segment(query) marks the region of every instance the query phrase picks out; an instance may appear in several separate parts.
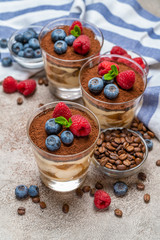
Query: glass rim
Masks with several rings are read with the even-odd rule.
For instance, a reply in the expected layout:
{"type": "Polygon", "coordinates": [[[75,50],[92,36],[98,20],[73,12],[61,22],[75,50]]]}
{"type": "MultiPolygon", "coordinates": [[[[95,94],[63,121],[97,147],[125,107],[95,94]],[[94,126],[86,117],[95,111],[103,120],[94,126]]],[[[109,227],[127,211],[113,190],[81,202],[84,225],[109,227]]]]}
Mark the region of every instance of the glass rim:
{"type": "Polygon", "coordinates": [[[93,100],[94,101],[102,104],[106,104],[114,106],[116,105],[120,106],[119,105],[129,104],[133,102],[139,98],[143,96],[145,89],[146,91],[147,83],[147,79],[146,74],[141,66],[137,63],[129,58],[126,57],[121,55],[113,54],[103,54],[96,56],[90,59],[82,65],[82,66],[79,73],[79,83],[81,88],[87,96],[93,100]],[[88,93],[86,91],[82,86],[81,81],[81,74],[84,68],[88,63],[97,58],[102,58],[104,57],[120,57],[133,63],[142,71],[143,75],[143,80],[144,78],[146,82],[145,83],[144,82],[145,86],[143,93],[141,94],[137,97],[125,102],[115,103],[108,102],[106,101],[102,101],[98,99],[95,98],[88,93]]]}
{"type": "MultiPolygon", "coordinates": [[[[85,20],[83,20],[76,18],[60,18],[55,20],[51,22],[50,22],[44,26],[41,30],[39,34],[39,38],[40,46],[42,50],[43,51],[50,57],[58,61],[65,62],[70,62],[68,63],[72,62],[76,63],[84,61],[86,61],[91,58],[98,54],[98,52],[100,52],[103,46],[104,42],[104,38],[101,30],[95,25],[85,20]],[[98,51],[94,54],[85,58],[76,60],[73,60],[61,59],[51,55],[44,50],[41,46],[41,43],[40,38],[42,34],[42,33],[45,29],[48,26],[52,23],[55,23],[62,20],[71,20],[75,21],[77,20],[81,22],[83,22],[91,26],[97,30],[100,34],[102,41],[102,43],[100,45],[100,51],[98,51]]],[[[51,31],[49,28],[48,29],[51,31]]],[[[64,23],[63,25],[65,25],[64,23]]]]}
{"type": "MultiPolygon", "coordinates": [[[[82,105],[74,102],[66,101],[55,101],[46,104],[34,111],[30,116],[27,122],[26,128],[27,130],[27,136],[30,142],[36,149],[37,150],[42,152],[42,153],[47,155],[51,157],[62,158],[67,158],[72,157],[72,158],[77,156],[86,152],[93,147],[98,139],[100,132],[100,124],[98,119],[94,113],[89,109],[82,105]],[[86,149],[80,152],[75,154],[65,155],[55,155],[57,154],[47,152],[38,147],[32,140],[30,137],[29,132],[30,124],[37,115],[35,115],[35,114],[41,110],[42,113],[44,111],[44,107],[48,107],[52,105],[53,104],[58,104],[60,102],[64,102],[66,104],[70,104],[76,106],[82,107],[86,113],[86,109],[96,120],[98,125],[98,133],[96,138],[93,144],[86,149]],[[34,118],[33,119],[33,114],[34,116],[34,118]],[[32,118],[32,121],[31,120],[32,118]]],[[[50,161],[54,161],[55,160],[47,159],[50,161]]],[[[50,108],[46,108],[45,110],[49,109],[50,108]]],[[[61,162],[63,162],[62,159],[61,162]]]]}

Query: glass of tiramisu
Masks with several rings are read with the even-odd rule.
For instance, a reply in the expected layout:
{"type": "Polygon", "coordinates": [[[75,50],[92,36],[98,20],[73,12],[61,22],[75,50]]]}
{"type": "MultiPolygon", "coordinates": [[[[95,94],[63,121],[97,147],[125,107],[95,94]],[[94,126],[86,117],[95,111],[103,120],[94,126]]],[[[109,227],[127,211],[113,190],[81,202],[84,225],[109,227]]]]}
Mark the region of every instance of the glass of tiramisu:
{"type": "Polygon", "coordinates": [[[56,96],[61,99],[68,100],[73,100],[81,97],[81,93],[78,79],[78,75],[81,67],[88,59],[95,56],[99,54],[101,49],[103,45],[103,36],[100,30],[94,25],[86,21],[73,18],[63,18],[54,21],[46,25],[42,30],[39,37],[40,44],[43,58],[44,62],[44,66],[49,83],[49,88],[52,93],[56,96]]]}

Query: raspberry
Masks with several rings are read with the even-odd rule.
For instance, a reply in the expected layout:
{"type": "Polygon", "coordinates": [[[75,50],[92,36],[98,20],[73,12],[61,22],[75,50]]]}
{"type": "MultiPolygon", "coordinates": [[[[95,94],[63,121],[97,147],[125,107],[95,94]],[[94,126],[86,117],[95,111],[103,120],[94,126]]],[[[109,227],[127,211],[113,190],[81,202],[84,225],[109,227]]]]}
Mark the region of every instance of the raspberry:
{"type": "Polygon", "coordinates": [[[97,190],[95,194],[94,195],[94,202],[95,206],[99,209],[103,209],[109,207],[110,203],[111,203],[111,199],[109,195],[109,194],[102,190],[97,190]]]}
{"type": "Polygon", "coordinates": [[[124,71],[118,74],[118,76],[116,78],[117,84],[123,89],[127,90],[133,87],[133,85],[135,81],[135,72],[131,70],[126,70],[128,71],[124,71]]]}
{"type": "Polygon", "coordinates": [[[142,59],[143,58],[138,57],[137,58],[133,58],[133,60],[139,64],[144,70],[145,66],[145,65],[142,59]]]}
{"type": "Polygon", "coordinates": [[[85,136],[89,135],[89,134],[91,131],[91,126],[87,119],[84,117],[80,115],[74,115],[71,117],[72,123],[71,127],[70,125],[70,130],[74,135],[79,137],[81,136],[85,136]]]}
{"type": "Polygon", "coordinates": [[[69,30],[69,34],[71,34],[71,30],[73,30],[75,25],[76,25],[80,28],[81,32],[82,35],[83,31],[83,28],[81,22],[77,21],[74,21],[70,27],[69,30]]]}
{"type": "Polygon", "coordinates": [[[105,61],[101,62],[98,66],[98,73],[102,76],[107,73],[111,70],[111,66],[114,65],[117,67],[117,68],[119,72],[119,67],[116,63],[107,61],[105,61]]]}
{"type": "Polygon", "coordinates": [[[16,91],[17,91],[17,82],[13,77],[10,76],[6,77],[3,81],[3,88],[4,92],[8,93],[12,93],[16,91]]]}
{"type": "Polygon", "coordinates": [[[115,46],[111,49],[110,53],[112,54],[116,54],[121,55],[127,54],[127,51],[122,48],[119,46],[115,46]]]}
{"type": "Polygon", "coordinates": [[[25,96],[31,95],[35,90],[36,88],[36,81],[32,79],[28,79],[23,81],[22,81],[19,83],[18,83],[17,87],[18,91],[24,95],[25,96]]]}
{"type": "Polygon", "coordinates": [[[74,51],[82,55],[85,55],[90,49],[90,40],[88,36],[84,35],[80,35],[77,39],[74,40],[73,45],[74,51]]]}
{"type": "MultiPolygon", "coordinates": [[[[131,64],[131,62],[127,60],[122,58],[118,58],[117,61],[119,63],[124,63],[126,65],[130,66],[131,64]]],[[[131,59],[131,56],[129,54],[125,54],[122,56],[124,56],[131,59]]]]}
{"type": "Polygon", "coordinates": [[[68,106],[62,102],[59,102],[55,107],[53,113],[53,118],[59,117],[62,116],[66,118],[68,120],[72,115],[70,110],[68,106]]]}

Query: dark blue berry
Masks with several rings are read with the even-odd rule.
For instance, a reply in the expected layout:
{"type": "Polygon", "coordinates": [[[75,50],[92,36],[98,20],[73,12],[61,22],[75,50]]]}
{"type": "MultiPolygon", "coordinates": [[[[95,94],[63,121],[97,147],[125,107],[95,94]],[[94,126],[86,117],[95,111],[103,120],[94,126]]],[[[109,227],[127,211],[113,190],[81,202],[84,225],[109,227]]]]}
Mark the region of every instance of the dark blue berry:
{"type": "Polygon", "coordinates": [[[39,41],[35,38],[31,38],[28,42],[29,46],[30,47],[35,50],[36,49],[40,47],[39,41]]]}
{"type": "Polygon", "coordinates": [[[34,52],[34,57],[37,58],[42,57],[41,49],[36,49],[34,52]]]}
{"type": "Polygon", "coordinates": [[[33,28],[29,28],[26,30],[30,32],[34,35],[32,36],[35,37],[37,33],[36,32],[33,28]]]}
{"type": "Polygon", "coordinates": [[[51,135],[47,137],[45,142],[47,149],[51,151],[55,151],[59,149],[61,146],[61,142],[59,137],[55,135],[51,135]]]}
{"type": "Polygon", "coordinates": [[[28,48],[29,48],[29,44],[27,43],[25,43],[23,47],[25,48],[23,49],[28,48]]]}
{"type": "Polygon", "coordinates": [[[104,93],[105,97],[109,99],[113,99],[117,97],[119,93],[119,91],[118,87],[114,84],[107,84],[104,89],[104,93]]]}
{"type": "Polygon", "coordinates": [[[103,75],[102,79],[105,87],[107,84],[111,84],[114,83],[114,79],[109,80],[105,80],[103,75]]]}
{"type": "Polygon", "coordinates": [[[75,36],[71,35],[65,37],[65,42],[68,44],[66,45],[72,46],[73,43],[76,38],[75,36]]]}
{"type": "Polygon", "coordinates": [[[64,30],[62,29],[56,29],[52,32],[51,37],[51,38],[54,43],[59,40],[64,40],[66,36],[66,34],[64,30]]]}
{"type": "Polygon", "coordinates": [[[24,49],[24,57],[29,58],[33,58],[34,56],[34,50],[31,48],[28,48],[24,49]]]}
{"type": "Polygon", "coordinates": [[[95,77],[91,79],[90,79],[88,83],[88,87],[91,92],[97,94],[101,92],[104,86],[103,81],[101,78],[95,77]]]}
{"type": "Polygon", "coordinates": [[[32,38],[34,38],[35,35],[36,34],[31,31],[25,31],[23,34],[23,42],[26,43],[32,38]]]}
{"type": "Polygon", "coordinates": [[[17,186],[15,190],[15,194],[18,199],[22,199],[27,197],[28,195],[28,190],[27,186],[23,185],[18,185],[20,186],[17,186]]]}
{"type": "Polygon", "coordinates": [[[153,144],[152,140],[148,139],[145,139],[145,141],[147,145],[149,151],[151,151],[153,148],[153,144]]]}
{"type": "Polygon", "coordinates": [[[35,38],[38,39],[39,38],[39,34],[37,33],[36,32],[35,38]]]}
{"type": "Polygon", "coordinates": [[[62,129],[62,125],[59,124],[55,122],[55,118],[51,118],[53,119],[49,119],[45,124],[45,129],[48,135],[54,134],[58,134],[62,129]]]}
{"type": "Polygon", "coordinates": [[[114,185],[114,191],[115,195],[121,197],[119,196],[123,196],[127,193],[128,189],[128,186],[123,182],[116,182],[114,185]]]}
{"type": "Polygon", "coordinates": [[[19,54],[17,53],[21,50],[23,50],[23,44],[19,42],[17,42],[13,44],[12,46],[12,50],[15,54],[19,54]]]}
{"type": "Polygon", "coordinates": [[[28,193],[30,197],[35,197],[39,195],[39,188],[37,186],[33,185],[31,185],[28,190],[28,193]]]}
{"type": "Polygon", "coordinates": [[[20,33],[16,35],[15,38],[16,41],[19,42],[23,43],[24,37],[22,36],[24,35],[20,33]]]}
{"type": "Polygon", "coordinates": [[[12,64],[12,59],[10,57],[6,57],[2,59],[2,66],[7,67],[11,66],[12,64]]]}
{"type": "Polygon", "coordinates": [[[7,48],[8,44],[8,43],[7,39],[1,39],[0,42],[0,47],[3,48],[7,48]]]}
{"type": "Polygon", "coordinates": [[[65,130],[67,131],[62,132],[61,136],[59,137],[61,137],[61,141],[66,145],[71,145],[74,139],[74,136],[71,131],[65,130]]]}
{"type": "Polygon", "coordinates": [[[18,52],[18,56],[20,57],[24,57],[24,51],[22,50],[18,52]]]}
{"type": "Polygon", "coordinates": [[[58,54],[62,54],[66,52],[67,50],[67,43],[64,41],[61,40],[57,41],[54,45],[54,51],[58,54]]]}

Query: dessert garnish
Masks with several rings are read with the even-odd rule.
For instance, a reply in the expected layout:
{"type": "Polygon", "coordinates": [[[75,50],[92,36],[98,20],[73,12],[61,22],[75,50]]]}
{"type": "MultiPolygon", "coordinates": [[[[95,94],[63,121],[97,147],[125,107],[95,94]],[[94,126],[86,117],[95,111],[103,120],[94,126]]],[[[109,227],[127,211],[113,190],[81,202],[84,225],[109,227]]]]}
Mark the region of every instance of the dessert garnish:
{"type": "Polygon", "coordinates": [[[68,120],[72,115],[71,111],[67,105],[62,102],[59,102],[55,107],[53,113],[53,118],[58,118],[56,117],[62,116],[68,120]]]}
{"type": "Polygon", "coordinates": [[[104,89],[104,93],[105,97],[110,98],[108,99],[113,99],[117,97],[119,93],[119,91],[118,87],[114,84],[107,84],[104,89]]]}
{"type": "Polygon", "coordinates": [[[76,136],[81,137],[88,136],[91,131],[91,126],[87,119],[84,117],[80,115],[73,115],[71,118],[72,121],[72,125],[70,127],[70,131],[76,136]]]}
{"type": "Polygon", "coordinates": [[[94,202],[95,206],[99,209],[103,209],[108,208],[111,202],[111,199],[108,193],[102,190],[97,190],[94,195],[94,202]]]}
{"type": "Polygon", "coordinates": [[[93,77],[95,78],[90,79],[88,83],[88,87],[91,92],[97,94],[98,94],[103,90],[104,84],[102,79],[97,77],[93,77]]]}
{"type": "Polygon", "coordinates": [[[115,62],[104,61],[102,62],[98,65],[98,73],[102,76],[108,73],[109,73],[109,71],[114,70],[110,67],[112,66],[113,66],[113,65],[117,68],[116,73],[118,69],[119,72],[119,68],[118,64],[114,63],[115,62]]]}
{"type": "Polygon", "coordinates": [[[73,43],[73,45],[74,51],[82,55],[84,55],[88,53],[90,49],[90,40],[88,36],[86,35],[80,35],[73,43]]]}
{"type": "Polygon", "coordinates": [[[128,187],[124,182],[118,181],[120,182],[116,182],[114,185],[114,192],[116,196],[120,197],[124,196],[127,192],[128,191],[128,187]]]}
{"type": "Polygon", "coordinates": [[[66,42],[62,40],[59,40],[55,42],[54,47],[54,51],[58,54],[60,55],[61,54],[65,53],[67,50],[67,43],[66,42]]]}
{"type": "Polygon", "coordinates": [[[83,29],[82,25],[80,21],[74,21],[70,27],[69,30],[69,34],[70,34],[74,35],[76,37],[77,37],[83,33],[83,29]],[[73,34],[76,33],[76,34],[81,33],[77,36],[76,36],[73,34]]]}
{"type": "Polygon", "coordinates": [[[116,78],[117,84],[123,89],[128,90],[132,88],[134,84],[135,80],[135,72],[132,70],[127,70],[125,71],[124,71],[118,74],[118,76],[116,78]]]}

